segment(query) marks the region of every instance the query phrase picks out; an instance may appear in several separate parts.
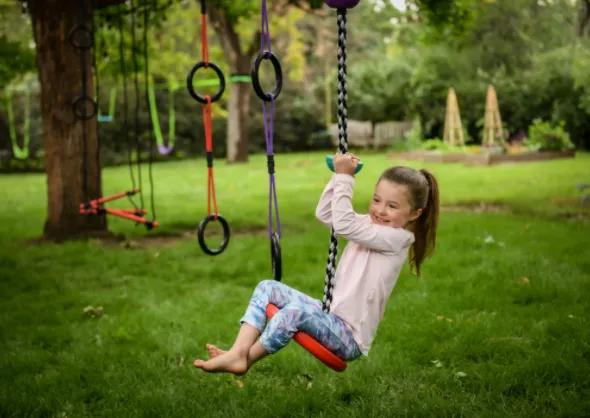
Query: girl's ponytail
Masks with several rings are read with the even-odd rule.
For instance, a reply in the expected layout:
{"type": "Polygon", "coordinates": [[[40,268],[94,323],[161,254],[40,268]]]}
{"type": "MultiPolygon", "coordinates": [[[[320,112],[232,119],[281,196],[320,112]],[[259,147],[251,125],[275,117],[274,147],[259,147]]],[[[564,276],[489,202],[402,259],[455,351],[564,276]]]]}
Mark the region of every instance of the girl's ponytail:
{"type": "Polygon", "coordinates": [[[420,269],[424,259],[433,254],[436,244],[436,238],[439,215],[439,190],[438,183],[433,173],[426,169],[416,170],[412,168],[403,166],[396,166],[390,168],[383,172],[378,181],[387,180],[399,184],[407,186],[410,194],[412,207],[413,210],[422,210],[420,216],[413,221],[409,227],[414,234],[415,239],[409,251],[409,261],[411,270],[416,272],[420,277],[420,269]]]}
{"type": "Polygon", "coordinates": [[[425,259],[433,254],[436,246],[436,238],[440,208],[438,183],[433,173],[426,169],[421,169],[420,172],[426,179],[428,186],[425,205],[422,209],[421,215],[416,219],[412,228],[415,236],[415,240],[410,251],[410,265],[415,268],[417,275],[421,276],[421,265],[425,259]]]}

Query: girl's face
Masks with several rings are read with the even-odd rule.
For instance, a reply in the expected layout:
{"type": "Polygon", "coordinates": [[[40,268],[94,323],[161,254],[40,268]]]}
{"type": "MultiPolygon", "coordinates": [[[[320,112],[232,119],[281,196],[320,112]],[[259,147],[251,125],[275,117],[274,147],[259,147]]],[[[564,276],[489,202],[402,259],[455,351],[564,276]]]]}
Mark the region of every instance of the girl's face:
{"type": "Polygon", "coordinates": [[[409,194],[409,190],[406,186],[386,180],[382,180],[376,185],[374,194],[369,209],[370,216],[373,223],[398,228],[404,228],[409,222],[414,220],[420,216],[423,209],[413,210],[409,194]]]}

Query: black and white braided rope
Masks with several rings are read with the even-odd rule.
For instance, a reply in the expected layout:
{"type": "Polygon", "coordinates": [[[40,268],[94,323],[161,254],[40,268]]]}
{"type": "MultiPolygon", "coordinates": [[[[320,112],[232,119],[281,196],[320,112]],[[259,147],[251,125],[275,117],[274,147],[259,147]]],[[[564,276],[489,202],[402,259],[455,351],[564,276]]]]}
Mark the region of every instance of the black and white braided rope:
{"type": "MultiPolygon", "coordinates": [[[[347,24],[346,13],[346,9],[337,9],[338,38],[337,42],[338,52],[338,120],[339,152],[343,154],[348,152],[347,108],[347,70],[346,63],[347,59],[346,48],[347,24]]],[[[333,228],[331,230],[329,252],[327,261],[324,292],[323,303],[322,308],[324,312],[329,312],[332,299],[338,250],[338,237],[333,228]]]]}

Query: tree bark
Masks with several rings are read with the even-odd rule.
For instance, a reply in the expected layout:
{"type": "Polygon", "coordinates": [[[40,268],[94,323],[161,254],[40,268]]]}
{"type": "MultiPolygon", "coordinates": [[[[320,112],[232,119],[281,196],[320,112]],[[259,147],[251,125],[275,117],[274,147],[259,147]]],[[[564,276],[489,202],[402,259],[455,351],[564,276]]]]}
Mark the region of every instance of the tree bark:
{"type": "Polygon", "coordinates": [[[590,23],[590,0],[582,0],[580,4],[580,9],[578,23],[578,36],[583,37],[585,33],[587,27],[590,23]]]}
{"type": "MultiPolygon", "coordinates": [[[[13,152],[12,143],[10,136],[9,123],[7,118],[5,118],[3,113],[0,113],[0,153],[0,159],[7,156],[13,156],[13,152]],[[5,151],[1,151],[6,149],[7,155],[1,155],[5,151]]],[[[21,138],[18,135],[18,129],[17,132],[17,140],[21,138]]]]}
{"type": "MultiPolygon", "coordinates": [[[[73,99],[82,93],[82,72],[80,54],[68,41],[69,31],[77,24],[80,13],[78,0],[38,0],[30,3],[29,9],[31,14],[35,41],[37,66],[41,88],[40,95],[48,194],[47,217],[44,228],[44,238],[57,242],[89,236],[103,236],[107,231],[106,218],[102,215],[83,215],[79,213],[79,206],[85,198],[94,199],[101,196],[101,183],[100,162],[98,158],[97,121],[95,117],[85,122],[75,118],[72,108],[73,99]],[[84,123],[86,130],[86,161],[84,164],[84,144],[82,132],[84,123]],[[87,181],[84,185],[83,172],[86,167],[87,181]]],[[[86,93],[90,98],[94,97],[91,63],[92,49],[85,51],[86,93]]],[[[86,23],[91,27],[92,8],[87,0],[86,23]]]]}
{"type": "MultiPolygon", "coordinates": [[[[248,112],[252,88],[249,84],[241,82],[235,83],[228,83],[229,89],[228,115],[229,113],[226,141],[227,146],[226,159],[228,163],[248,163],[248,112]]],[[[250,60],[253,52],[249,49],[245,54],[241,49],[239,37],[232,24],[224,12],[216,7],[208,5],[208,15],[213,27],[220,42],[232,74],[246,75],[250,73],[250,60]]]]}
{"type": "MultiPolygon", "coordinates": [[[[229,91],[228,114],[233,116],[228,119],[227,142],[227,160],[229,163],[248,162],[248,128],[250,101],[251,93],[252,89],[250,83],[239,82],[229,83],[230,88],[229,91]]],[[[236,74],[249,74],[249,62],[244,59],[237,67],[236,74]]]]}

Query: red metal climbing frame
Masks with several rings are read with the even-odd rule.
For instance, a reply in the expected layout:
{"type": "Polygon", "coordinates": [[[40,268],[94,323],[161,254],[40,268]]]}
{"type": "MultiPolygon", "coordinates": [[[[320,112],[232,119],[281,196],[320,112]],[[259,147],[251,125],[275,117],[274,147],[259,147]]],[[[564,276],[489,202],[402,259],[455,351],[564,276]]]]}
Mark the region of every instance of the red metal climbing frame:
{"type": "Polygon", "coordinates": [[[123,197],[132,196],[140,191],[139,189],[134,189],[126,192],[121,192],[113,195],[92,200],[86,203],[80,204],[80,213],[86,215],[109,214],[140,223],[150,227],[157,227],[158,223],[155,221],[149,221],[142,217],[148,212],[143,209],[119,209],[105,208],[103,204],[123,197]]]}

